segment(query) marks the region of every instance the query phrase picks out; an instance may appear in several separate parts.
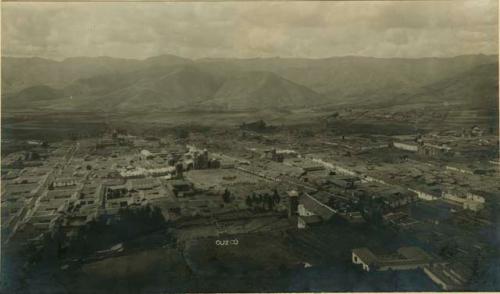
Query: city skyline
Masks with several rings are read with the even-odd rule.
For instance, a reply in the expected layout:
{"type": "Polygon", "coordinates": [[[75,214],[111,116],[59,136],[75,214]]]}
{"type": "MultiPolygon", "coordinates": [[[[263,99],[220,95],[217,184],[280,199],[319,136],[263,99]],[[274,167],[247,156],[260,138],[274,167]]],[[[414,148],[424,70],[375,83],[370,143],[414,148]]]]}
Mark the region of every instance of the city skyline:
{"type": "Polygon", "coordinates": [[[95,1],[91,3],[2,3],[1,116],[1,293],[53,293],[76,294],[128,293],[258,293],[499,291],[500,215],[498,0],[293,1],[121,2],[95,1]]]}

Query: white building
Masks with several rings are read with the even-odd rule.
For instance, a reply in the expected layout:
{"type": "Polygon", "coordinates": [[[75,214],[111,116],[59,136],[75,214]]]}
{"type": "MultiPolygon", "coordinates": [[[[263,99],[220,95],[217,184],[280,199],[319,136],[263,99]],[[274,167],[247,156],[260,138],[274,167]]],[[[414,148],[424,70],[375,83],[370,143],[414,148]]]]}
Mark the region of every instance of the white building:
{"type": "Polygon", "coordinates": [[[153,157],[153,154],[149,151],[144,149],[144,150],[141,151],[140,154],[143,159],[149,159],[153,157]]]}
{"type": "Polygon", "coordinates": [[[410,191],[416,193],[418,198],[426,201],[430,201],[437,200],[438,198],[437,196],[421,191],[409,188],[407,189],[410,191]]]}
{"type": "Polygon", "coordinates": [[[485,204],[485,198],[481,196],[471,192],[467,192],[466,195],[467,199],[473,201],[474,201],[485,204]]]}
{"type": "Polygon", "coordinates": [[[465,195],[461,195],[456,193],[442,191],[442,196],[443,198],[454,202],[461,203],[461,204],[467,201],[467,197],[465,195]]]}
{"type": "Polygon", "coordinates": [[[467,210],[476,211],[476,212],[479,211],[484,208],[484,204],[483,203],[471,200],[466,200],[463,204],[463,208],[467,210]]]}
{"type": "Polygon", "coordinates": [[[299,216],[298,218],[298,222],[297,227],[298,225],[298,229],[304,229],[312,225],[319,223],[321,223],[322,220],[320,216],[316,215],[312,214],[314,215],[304,216],[299,216]]]}
{"type": "Polygon", "coordinates": [[[53,183],[53,187],[55,188],[62,187],[68,187],[77,185],[78,183],[75,179],[69,178],[58,178],[60,179],[56,179],[53,183]]]}
{"type": "Polygon", "coordinates": [[[413,144],[409,144],[400,142],[393,142],[393,145],[395,148],[407,151],[416,152],[418,151],[418,146],[413,144]]]}
{"type": "Polygon", "coordinates": [[[413,270],[418,268],[422,268],[428,265],[433,261],[433,257],[418,247],[400,247],[395,254],[385,255],[377,255],[367,248],[357,248],[352,250],[352,263],[362,265],[363,271],[384,271],[393,270],[397,271],[404,270],[413,270]]]}
{"type": "Polygon", "coordinates": [[[457,203],[462,204],[463,208],[467,210],[478,211],[484,208],[485,198],[476,194],[469,192],[463,194],[459,194],[450,192],[443,192],[443,198],[457,203]]]}
{"type": "Polygon", "coordinates": [[[311,216],[315,215],[314,213],[306,209],[304,205],[303,204],[299,204],[298,207],[298,212],[299,216],[311,216]]]}

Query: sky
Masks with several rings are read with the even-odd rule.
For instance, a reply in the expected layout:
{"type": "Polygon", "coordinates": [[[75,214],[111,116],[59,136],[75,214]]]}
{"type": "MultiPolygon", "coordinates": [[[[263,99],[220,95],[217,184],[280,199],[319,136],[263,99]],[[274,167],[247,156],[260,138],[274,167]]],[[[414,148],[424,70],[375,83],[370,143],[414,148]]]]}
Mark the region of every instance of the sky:
{"type": "Polygon", "coordinates": [[[498,0],[455,0],[451,1],[419,1],[279,2],[210,2],[115,3],[2,3],[2,56],[36,56],[60,60],[68,57],[83,56],[105,56],[140,59],[163,54],[173,54],[189,58],[220,57],[250,58],[257,57],[296,57],[317,58],[352,55],[360,56],[413,58],[422,57],[445,57],[466,54],[498,54],[498,0]]]}

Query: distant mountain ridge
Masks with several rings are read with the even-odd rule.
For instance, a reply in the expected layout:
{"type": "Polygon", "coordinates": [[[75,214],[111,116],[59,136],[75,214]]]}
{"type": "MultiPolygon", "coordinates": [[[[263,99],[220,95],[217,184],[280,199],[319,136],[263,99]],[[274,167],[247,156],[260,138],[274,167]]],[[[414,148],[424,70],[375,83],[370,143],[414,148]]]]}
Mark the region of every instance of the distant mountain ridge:
{"type": "Polygon", "coordinates": [[[490,100],[498,95],[497,56],[485,55],[471,55],[448,58],[391,59],[364,57],[336,57],[321,59],[283,58],[222,59],[203,59],[193,60],[172,55],[162,55],[141,60],[100,57],[69,58],[62,61],[56,61],[40,58],[2,58],[2,99],[5,110],[24,108],[101,111],[132,111],[150,109],[158,110],[213,109],[233,110],[299,108],[329,104],[371,104],[421,102],[430,103],[450,99],[455,102],[474,103],[475,96],[490,100]]]}
{"type": "Polygon", "coordinates": [[[106,57],[73,57],[58,61],[36,57],[29,58],[7,57],[2,57],[2,90],[8,93],[20,91],[24,88],[42,84],[57,88],[62,88],[75,81],[100,75],[130,72],[136,71],[148,67],[169,66],[189,63],[193,61],[188,59],[172,55],[162,55],[141,60],[106,57]]]}

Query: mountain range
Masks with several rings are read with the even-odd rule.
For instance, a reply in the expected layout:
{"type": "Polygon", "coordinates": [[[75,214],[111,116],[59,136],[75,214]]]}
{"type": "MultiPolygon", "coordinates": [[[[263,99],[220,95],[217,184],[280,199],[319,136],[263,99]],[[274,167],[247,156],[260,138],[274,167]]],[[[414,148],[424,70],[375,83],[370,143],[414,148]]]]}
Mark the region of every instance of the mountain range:
{"type": "Polygon", "coordinates": [[[236,110],[289,109],[331,105],[368,105],[379,106],[395,104],[442,103],[464,104],[482,108],[496,106],[498,99],[498,65],[497,56],[487,55],[469,55],[450,58],[422,58],[416,59],[353,57],[336,57],[320,59],[287,58],[219,59],[209,58],[193,60],[172,55],[163,55],[142,60],[95,57],[70,58],[60,61],[38,58],[2,57],[2,103],[4,110],[36,109],[74,111],[124,111],[187,110],[236,110]]]}

